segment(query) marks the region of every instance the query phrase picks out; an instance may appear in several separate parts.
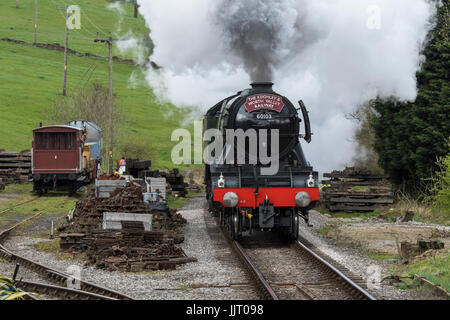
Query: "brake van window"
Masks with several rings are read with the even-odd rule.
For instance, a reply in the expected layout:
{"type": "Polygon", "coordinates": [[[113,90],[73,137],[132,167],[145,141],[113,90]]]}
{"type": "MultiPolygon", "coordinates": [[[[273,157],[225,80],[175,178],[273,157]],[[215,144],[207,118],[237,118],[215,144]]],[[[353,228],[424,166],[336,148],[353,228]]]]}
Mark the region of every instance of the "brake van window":
{"type": "Polygon", "coordinates": [[[36,149],[41,150],[71,150],[75,149],[76,134],[74,132],[62,133],[47,133],[36,133],[36,149]]]}

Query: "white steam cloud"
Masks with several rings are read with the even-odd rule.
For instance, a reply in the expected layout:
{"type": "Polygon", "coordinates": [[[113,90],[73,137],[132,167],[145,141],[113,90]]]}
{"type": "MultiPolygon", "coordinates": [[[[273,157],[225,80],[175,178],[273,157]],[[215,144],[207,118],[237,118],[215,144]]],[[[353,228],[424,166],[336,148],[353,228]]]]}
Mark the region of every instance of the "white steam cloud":
{"type": "Polygon", "coordinates": [[[117,11],[119,19],[116,23],[116,29],[114,33],[114,37],[122,40],[116,41],[115,44],[116,47],[122,55],[129,57],[139,64],[144,64],[149,53],[149,48],[145,44],[145,40],[141,38],[136,37],[134,33],[129,29],[125,33],[123,26],[127,24],[123,20],[123,16],[125,15],[125,11],[122,2],[113,2],[107,6],[108,10],[117,11]]]}
{"type": "Polygon", "coordinates": [[[307,158],[317,169],[323,172],[338,168],[351,161],[354,150],[352,139],[354,124],[345,118],[345,114],[353,110],[357,106],[377,96],[395,96],[403,100],[414,100],[416,96],[416,73],[420,67],[421,58],[420,51],[432,26],[430,22],[435,10],[435,4],[427,0],[346,0],[323,1],[313,0],[151,0],[139,0],[140,12],[145,18],[155,45],[153,60],[164,69],[156,71],[148,67],[147,79],[160,99],[182,106],[199,106],[206,110],[223,98],[247,87],[251,81],[268,80],[275,82],[275,91],[287,96],[293,103],[302,98],[309,109],[314,135],[311,145],[303,144],[307,158]]]}

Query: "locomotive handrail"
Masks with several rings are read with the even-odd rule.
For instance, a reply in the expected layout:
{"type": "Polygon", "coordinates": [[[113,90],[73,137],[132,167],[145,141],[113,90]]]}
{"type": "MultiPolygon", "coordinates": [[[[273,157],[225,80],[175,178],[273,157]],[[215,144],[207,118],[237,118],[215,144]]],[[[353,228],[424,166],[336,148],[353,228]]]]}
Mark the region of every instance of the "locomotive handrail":
{"type": "Polygon", "coordinates": [[[310,138],[312,137],[310,121],[307,109],[302,100],[301,100],[297,103],[299,103],[301,109],[305,124],[305,132],[304,139],[309,143],[310,143],[312,139],[310,138]]]}

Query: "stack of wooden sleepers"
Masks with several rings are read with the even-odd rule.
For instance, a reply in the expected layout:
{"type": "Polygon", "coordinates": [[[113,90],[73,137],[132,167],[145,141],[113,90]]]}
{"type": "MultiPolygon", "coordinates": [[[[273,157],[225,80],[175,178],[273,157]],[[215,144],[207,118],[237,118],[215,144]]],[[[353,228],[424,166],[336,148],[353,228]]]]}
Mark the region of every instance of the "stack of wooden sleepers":
{"type": "Polygon", "coordinates": [[[325,186],[322,190],[322,198],[327,209],[334,212],[338,211],[353,212],[371,212],[378,209],[385,209],[394,203],[393,196],[392,187],[390,183],[386,181],[387,176],[380,174],[375,174],[366,170],[360,170],[353,168],[347,168],[342,171],[336,171],[324,174],[324,178],[331,178],[327,181],[322,181],[325,186]]]}
{"type": "Polygon", "coordinates": [[[31,154],[30,150],[19,152],[8,152],[0,148],[0,189],[6,185],[11,184],[15,184],[24,183],[28,182],[31,177],[31,154]]]}
{"type": "Polygon", "coordinates": [[[166,213],[155,212],[148,208],[143,200],[142,189],[138,184],[130,183],[124,187],[116,189],[106,198],[96,197],[95,189],[91,189],[82,200],[77,203],[73,216],[73,221],[58,228],[60,239],[60,249],[86,253],[90,263],[96,267],[111,270],[115,270],[137,272],[145,270],[166,269],[172,269],[180,264],[195,261],[195,259],[187,257],[181,249],[176,244],[184,240],[182,232],[182,225],[187,221],[174,211],[166,213]],[[103,212],[124,212],[138,214],[152,214],[152,231],[146,231],[143,222],[122,220],[120,230],[102,229],[103,212]]]}

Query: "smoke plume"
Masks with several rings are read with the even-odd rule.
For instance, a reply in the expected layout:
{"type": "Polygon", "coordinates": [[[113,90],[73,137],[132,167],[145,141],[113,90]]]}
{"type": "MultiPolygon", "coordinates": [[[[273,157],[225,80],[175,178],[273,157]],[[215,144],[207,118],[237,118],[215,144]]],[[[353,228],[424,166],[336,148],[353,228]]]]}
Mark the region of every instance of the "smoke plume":
{"type": "Polygon", "coordinates": [[[352,139],[355,125],[344,116],[357,106],[375,97],[395,96],[402,100],[414,100],[417,94],[415,73],[419,70],[422,59],[420,51],[432,26],[430,22],[435,10],[435,3],[429,0],[340,0],[328,1],[306,0],[151,0],[139,0],[140,10],[151,32],[155,47],[152,59],[164,68],[158,71],[148,68],[147,79],[161,101],[168,101],[180,106],[200,106],[206,110],[223,98],[247,87],[251,81],[273,81],[277,92],[286,96],[294,102],[302,99],[309,108],[314,134],[312,144],[305,147],[305,153],[312,164],[322,172],[338,168],[352,160],[354,149],[352,139]]]}

